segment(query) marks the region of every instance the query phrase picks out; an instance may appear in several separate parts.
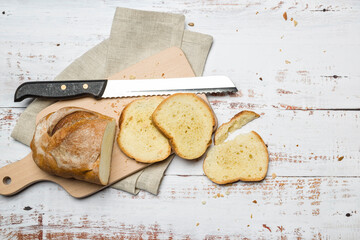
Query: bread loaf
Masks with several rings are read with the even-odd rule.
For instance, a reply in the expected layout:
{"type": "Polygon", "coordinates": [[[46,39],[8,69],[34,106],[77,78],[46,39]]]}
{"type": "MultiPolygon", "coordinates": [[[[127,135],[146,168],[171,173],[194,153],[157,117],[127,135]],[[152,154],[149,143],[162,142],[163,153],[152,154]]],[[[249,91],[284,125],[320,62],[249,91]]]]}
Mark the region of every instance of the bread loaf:
{"type": "Polygon", "coordinates": [[[211,139],[213,128],[215,125],[215,118],[212,111],[206,102],[195,94],[187,93],[178,93],[172,95],[164,100],[156,109],[152,115],[152,119],[155,125],[169,140],[170,144],[177,155],[185,159],[189,159],[190,160],[199,158],[203,155],[211,143],[211,139]]]}
{"type": "Polygon", "coordinates": [[[144,98],[135,100],[126,106],[122,112],[119,123],[120,130],[118,135],[117,142],[121,150],[129,157],[134,159],[139,162],[148,163],[158,162],[166,159],[171,154],[171,147],[166,137],[154,126],[151,118],[152,114],[156,108],[165,98],[156,95],[155,97],[144,98]]]}
{"type": "Polygon", "coordinates": [[[35,133],[30,146],[32,151],[32,155],[35,162],[41,169],[51,174],[67,178],[72,178],[98,184],[105,185],[108,183],[110,173],[112,149],[115,135],[116,127],[115,119],[85,109],[72,107],[65,107],[42,118],[36,126],[35,133]]]}
{"type": "Polygon", "coordinates": [[[203,164],[204,174],[212,181],[219,184],[225,184],[235,182],[239,180],[244,181],[260,181],[265,178],[267,172],[269,159],[267,149],[265,144],[261,138],[256,132],[253,131],[249,133],[238,135],[235,139],[216,145],[209,150],[203,164]]]}

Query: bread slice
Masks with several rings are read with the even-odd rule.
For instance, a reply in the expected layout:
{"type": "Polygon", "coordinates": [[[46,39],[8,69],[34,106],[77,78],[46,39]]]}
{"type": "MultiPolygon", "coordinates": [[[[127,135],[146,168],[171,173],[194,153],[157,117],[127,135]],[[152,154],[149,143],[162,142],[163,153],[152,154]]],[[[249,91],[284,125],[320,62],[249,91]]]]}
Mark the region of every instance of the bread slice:
{"type": "Polygon", "coordinates": [[[47,115],[38,122],[30,147],[31,147],[33,160],[43,170],[51,174],[67,178],[72,178],[98,184],[107,185],[110,174],[112,150],[116,131],[116,123],[115,119],[103,115],[99,113],[80,108],[70,107],[66,107],[47,115]]]}
{"type": "Polygon", "coordinates": [[[257,113],[250,111],[242,111],[237,114],[228,122],[221,125],[217,130],[214,137],[214,143],[215,145],[220,144],[224,142],[228,136],[229,131],[230,133],[242,127],[253,120],[260,117],[257,113]]]}
{"type": "Polygon", "coordinates": [[[203,164],[203,171],[210,180],[218,184],[225,184],[235,182],[239,180],[246,181],[260,181],[265,178],[267,172],[269,159],[267,148],[261,137],[255,132],[253,131],[249,133],[239,135],[234,139],[221,144],[216,145],[209,150],[203,164]]]}
{"type": "Polygon", "coordinates": [[[215,118],[209,105],[202,99],[196,95],[191,93],[178,93],[172,95],[164,100],[156,109],[152,115],[152,119],[157,128],[168,138],[173,149],[178,156],[190,160],[199,158],[203,155],[211,143],[211,139],[213,128],[215,125],[215,118]]]}
{"type": "Polygon", "coordinates": [[[125,107],[125,108],[122,112],[119,123],[120,129],[117,140],[117,142],[121,150],[128,156],[139,162],[148,163],[158,162],[166,159],[171,154],[171,147],[166,137],[153,125],[151,117],[153,112],[164,99],[163,97],[157,96],[154,97],[144,98],[133,101],[125,107]]]}

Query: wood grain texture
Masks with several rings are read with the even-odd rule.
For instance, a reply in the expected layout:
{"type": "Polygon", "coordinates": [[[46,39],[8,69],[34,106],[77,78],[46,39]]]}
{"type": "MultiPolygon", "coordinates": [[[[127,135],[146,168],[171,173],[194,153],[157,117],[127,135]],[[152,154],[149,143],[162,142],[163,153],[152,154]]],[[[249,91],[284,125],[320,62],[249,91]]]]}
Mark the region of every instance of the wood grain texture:
{"type": "Polygon", "coordinates": [[[34,186],[34,191],[25,191],[11,198],[12,202],[8,205],[8,199],[0,198],[0,204],[9,206],[2,210],[0,220],[0,234],[7,236],[41,235],[45,238],[83,238],[87,239],[98,238],[117,239],[121,237],[128,239],[187,239],[216,239],[220,238],[231,239],[326,239],[331,238],[354,239],[359,233],[357,226],[360,220],[358,209],[359,194],[357,190],[360,178],[333,178],[329,177],[309,178],[268,178],[260,183],[241,183],[220,187],[210,182],[206,177],[200,176],[181,177],[166,176],[158,196],[142,192],[137,197],[112,189],[107,189],[100,193],[80,201],[72,198],[60,190],[55,184],[45,183],[34,186]],[[40,202],[38,195],[43,196],[40,202]]]}
{"type": "Polygon", "coordinates": [[[360,51],[360,7],[357,1],[344,2],[327,1],[326,5],[316,1],[310,3],[302,2],[285,3],[273,0],[255,2],[248,0],[240,3],[227,1],[172,1],[166,2],[162,1],[130,3],[114,1],[93,3],[90,7],[84,0],[74,3],[67,1],[52,7],[41,1],[36,4],[14,4],[5,2],[0,6],[7,12],[2,16],[0,38],[0,68],[4,69],[0,75],[8,90],[0,93],[0,107],[25,106],[24,103],[12,103],[12,93],[21,82],[32,80],[51,80],[74,59],[102,40],[108,37],[115,6],[129,7],[142,9],[185,13],[187,21],[196,23],[194,27],[186,26],[191,30],[204,32],[213,36],[215,40],[205,71],[204,75],[225,74],[235,81],[240,91],[237,95],[237,101],[247,104],[268,108],[278,107],[283,108],[319,109],[338,108],[359,108],[359,98],[356,91],[360,86],[360,71],[355,62],[347,59],[356,59],[360,51]],[[284,10],[299,23],[295,28],[291,20],[285,21],[282,16],[284,10]],[[36,32],[31,30],[33,25],[39,27],[36,32]],[[286,64],[287,59],[291,64],[286,64]]]}
{"type": "Polygon", "coordinates": [[[340,239],[360,239],[359,150],[360,69],[358,65],[360,52],[360,2],[355,0],[343,1],[287,1],[273,0],[257,1],[247,0],[143,1],[65,1],[49,3],[43,0],[37,0],[30,3],[6,1],[0,3],[0,79],[1,87],[0,98],[0,167],[19,159],[29,152],[28,148],[11,139],[10,134],[17,118],[28,102],[13,103],[13,93],[21,82],[35,80],[51,80],[72,61],[93,46],[109,36],[115,6],[186,14],[186,23],[194,23],[193,27],[186,25],[186,29],[213,35],[214,41],[203,75],[227,75],[235,82],[240,92],[230,95],[211,95],[209,99],[221,125],[242,109],[251,109],[262,116],[239,131],[254,130],[259,132],[269,147],[270,161],[268,176],[263,182],[255,184],[240,183],[219,188],[202,175],[201,161],[191,163],[176,157],[167,171],[158,196],[141,192],[137,197],[112,189],[108,189],[81,201],[73,199],[55,184],[42,182],[31,190],[10,198],[0,196],[0,236],[7,238],[31,239],[35,238],[84,239],[91,238],[120,239],[340,239]],[[282,15],[286,10],[288,17],[286,22],[282,15]],[[278,176],[274,179],[270,178],[273,172],[278,176]],[[291,18],[299,23],[296,28],[291,18]]]}

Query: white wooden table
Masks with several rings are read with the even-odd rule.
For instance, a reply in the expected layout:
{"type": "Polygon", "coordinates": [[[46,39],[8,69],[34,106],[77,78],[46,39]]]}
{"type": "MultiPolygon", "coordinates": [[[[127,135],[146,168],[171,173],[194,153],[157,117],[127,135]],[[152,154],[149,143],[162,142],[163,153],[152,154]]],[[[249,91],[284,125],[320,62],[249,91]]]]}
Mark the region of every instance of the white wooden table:
{"type": "Polygon", "coordinates": [[[226,75],[233,79],[240,90],[235,96],[209,96],[211,104],[221,124],[243,109],[249,109],[261,114],[260,118],[247,125],[242,131],[256,130],[268,145],[270,160],[268,175],[262,183],[237,183],[226,186],[218,186],[207,179],[202,170],[202,161],[192,162],[176,158],[167,170],[158,197],[142,191],[137,197],[110,188],[83,200],[73,199],[60,187],[52,183],[39,183],[12,197],[0,197],[0,238],[19,239],[95,239],[106,238],[149,239],[360,239],[360,84],[360,1],[350,0],[307,1],[251,0],[222,0],[168,1],[162,0],[144,1],[51,1],[40,0],[36,1],[0,1],[0,167],[19,160],[29,152],[29,148],[13,140],[10,135],[17,119],[29,102],[13,103],[13,94],[18,84],[32,80],[51,80],[74,59],[109,35],[111,23],[116,6],[186,14],[186,23],[193,22],[194,26],[188,29],[212,35],[215,40],[203,75],[226,75]],[[282,16],[286,10],[288,17],[286,22],[282,16]],[[291,18],[298,22],[296,28],[291,18]]]}

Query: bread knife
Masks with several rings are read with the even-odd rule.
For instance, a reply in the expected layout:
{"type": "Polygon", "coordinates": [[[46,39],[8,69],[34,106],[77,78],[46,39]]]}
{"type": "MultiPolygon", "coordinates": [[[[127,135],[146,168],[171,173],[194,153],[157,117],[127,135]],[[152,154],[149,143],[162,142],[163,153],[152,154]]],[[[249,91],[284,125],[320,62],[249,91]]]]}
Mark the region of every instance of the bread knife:
{"type": "Polygon", "coordinates": [[[108,80],[104,79],[98,80],[80,80],[58,81],[38,81],[26,82],[20,85],[15,92],[14,101],[19,102],[27,98],[32,97],[56,99],[61,100],[85,97],[93,97],[97,99],[106,98],[132,97],[158,95],[168,95],[181,92],[190,93],[206,93],[236,92],[238,91],[233,82],[227,76],[208,76],[204,77],[179,78],[157,79],[145,79],[123,80],[108,80]]]}

